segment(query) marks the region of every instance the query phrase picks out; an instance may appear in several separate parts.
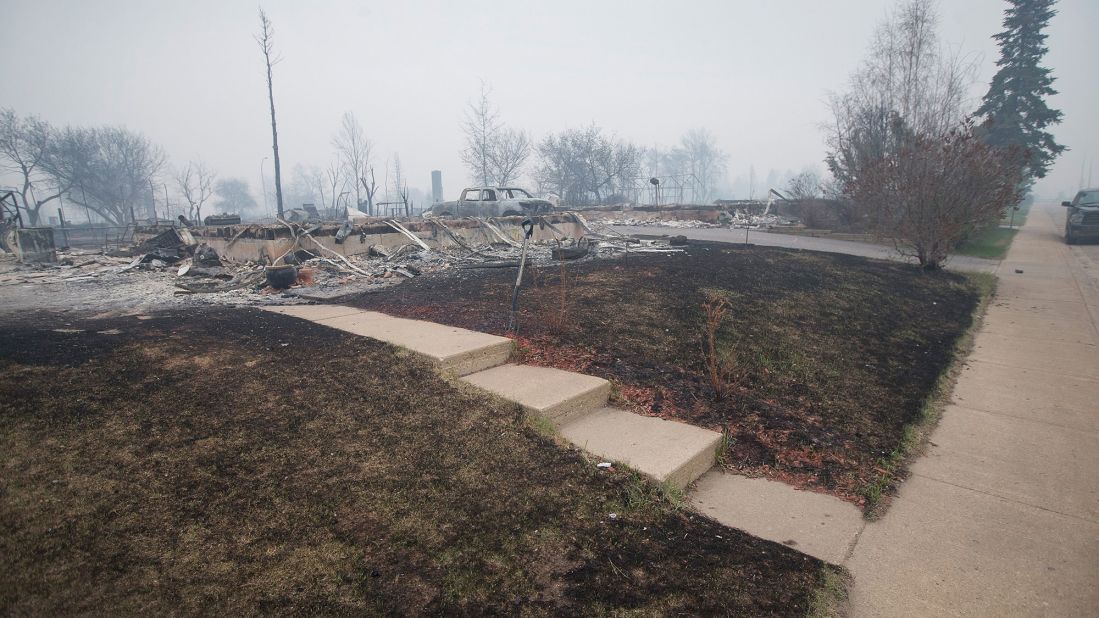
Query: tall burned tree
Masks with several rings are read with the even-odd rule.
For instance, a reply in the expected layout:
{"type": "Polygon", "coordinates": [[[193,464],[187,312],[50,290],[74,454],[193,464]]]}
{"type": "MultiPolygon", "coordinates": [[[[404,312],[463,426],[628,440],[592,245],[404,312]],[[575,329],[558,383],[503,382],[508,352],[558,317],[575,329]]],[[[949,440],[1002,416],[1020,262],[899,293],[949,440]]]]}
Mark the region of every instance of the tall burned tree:
{"type": "Polygon", "coordinates": [[[273,95],[273,77],[272,66],[282,59],[274,56],[273,37],[273,28],[271,22],[261,8],[259,14],[261,21],[261,32],[256,38],[265,58],[267,86],[269,99],[272,131],[275,184],[278,217],[282,218],[284,213],[280,161],[277,134],[277,128],[273,95]]]}
{"type": "Polygon", "coordinates": [[[994,36],[1001,49],[1001,57],[997,63],[999,67],[976,115],[982,119],[986,142],[997,148],[1015,148],[1021,157],[1020,164],[1027,179],[1044,178],[1052,162],[1067,148],[1057,143],[1046,129],[1062,120],[1062,112],[1048,108],[1045,98],[1058,93],[1052,87],[1054,80],[1050,69],[1041,66],[1041,61],[1048,49],[1045,45],[1046,36],[1042,31],[1057,12],[1052,8],[1057,0],[1007,0],[1010,6],[1005,10],[1004,31],[994,36]]]}

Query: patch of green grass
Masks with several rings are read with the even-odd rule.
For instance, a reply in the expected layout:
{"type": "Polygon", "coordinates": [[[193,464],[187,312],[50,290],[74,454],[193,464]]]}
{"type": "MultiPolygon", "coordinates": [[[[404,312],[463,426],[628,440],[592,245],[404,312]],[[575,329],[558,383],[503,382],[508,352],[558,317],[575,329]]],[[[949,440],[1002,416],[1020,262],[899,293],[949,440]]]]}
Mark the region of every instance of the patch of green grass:
{"type": "Polygon", "coordinates": [[[1019,211],[1008,211],[1007,215],[995,226],[982,231],[964,242],[956,249],[955,254],[990,259],[1004,259],[1018,230],[1025,224],[1031,205],[1031,200],[1026,200],[1019,207],[1019,211]]]}
{"type": "Polygon", "coordinates": [[[848,598],[848,590],[851,577],[849,573],[841,567],[834,567],[829,565],[822,568],[822,576],[823,584],[817,591],[812,599],[806,616],[813,618],[828,618],[847,615],[846,606],[848,598]]]}
{"type": "Polygon", "coordinates": [[[956,250],[954,254],[989,259],[1004,259],[1013,239],[1018,232],[1018,228],[1012,229],[1001,227],[994,227],[982,231],[963,243],[956,250]]]}
{"type": "Polygon", "coordinates": [[[556,439],[558,435],[557,431],[552,422],[545,416],[534,414],[527,414],[525,417],[528,425],[539,434],[550,439],[556,439]]]}

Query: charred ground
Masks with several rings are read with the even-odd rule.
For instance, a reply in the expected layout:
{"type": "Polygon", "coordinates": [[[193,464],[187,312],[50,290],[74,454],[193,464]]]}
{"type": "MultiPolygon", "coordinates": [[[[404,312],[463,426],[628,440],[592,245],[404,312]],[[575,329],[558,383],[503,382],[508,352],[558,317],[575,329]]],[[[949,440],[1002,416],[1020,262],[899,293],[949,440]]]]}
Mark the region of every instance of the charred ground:
{"type": "Polygon", "coordinates": [[[591,614],[618,608],[653,613],[802,615],[830,572],[819,561],[676,509],[648,485],[623,472],[600,472],[577,451],[563,448],[531,427],[515,407],[462,389],[437,377],[429,366],[377,342],[285,317],[248,309],[213,308],[97,319],[45,313],[0,316],[0,551],[0,613],[49,615],[98,613],[591,614]]]}
{"type": "MultiPolygon", "coordinates": [[[[523,361],[585,372],[613,380],[622,403],[642,412],[727,431],[731,437],[726,466],[828,491],[857,503],[882,480],[881,461],[901,446],[906,428],[917,421],[940,376],[952,361],[956,343],[969,326],[980,295],[967,277],[947,272],[928,273],[907,265],[836,254],[712,243],[693,243],[686,254],[634,256],[612,262],[596,261],[530,269],[521,298],[519,350],[523,361]],[[702,347],[703,303],[716,292],[730,301],[730,315],[718,333],[719,349],[735,360],[736,378],[730,395],[717,402],[706,376],[702,347]]],[[[352,301],[357,306],[504,335],[514,270],[464,270],[416,281],[352,301]]]]}

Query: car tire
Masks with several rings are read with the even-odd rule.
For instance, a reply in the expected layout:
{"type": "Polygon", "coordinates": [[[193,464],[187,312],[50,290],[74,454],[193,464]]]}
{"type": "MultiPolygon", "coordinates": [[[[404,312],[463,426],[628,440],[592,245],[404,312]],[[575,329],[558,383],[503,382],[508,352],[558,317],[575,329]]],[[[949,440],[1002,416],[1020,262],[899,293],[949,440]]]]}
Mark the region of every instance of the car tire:
{"type": "Polygon", "coordinates": [[[1065,240],[1066,244],[1071,245],[1076,244],[1076,238],[1070,229],[1066,229],[1065,240]]]}

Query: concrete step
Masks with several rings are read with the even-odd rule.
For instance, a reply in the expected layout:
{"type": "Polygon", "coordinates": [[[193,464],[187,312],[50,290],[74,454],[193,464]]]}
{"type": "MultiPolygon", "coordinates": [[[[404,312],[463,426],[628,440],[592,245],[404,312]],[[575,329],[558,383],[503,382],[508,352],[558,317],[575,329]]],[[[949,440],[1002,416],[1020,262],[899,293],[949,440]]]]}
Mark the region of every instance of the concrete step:
{"type": "Polygon", "coordinates": [[[296,305],[279,307],[267,307],[268,311],[296,317],[355,334],[383,341],[409,350],[428,358],[441,371],[454,375],[463,376],[505,363],[511,355],[512,341],[507,338],[429,322],[392,317],[381,313],[333,305],[296,305]]]}
{"type": "Polygon", "coordinates": [[[603,379],[576,373],[549,368],[510,364],[506,364],[463,377],[464,381],[521,405],[527,411],[544,417],[558,427],[577,417],[606,405],[610,392],[610,383],[603,379]]]}
{"type": "Polygon", "coordinates": [[[720,433],[677,422],[644,416],[613,408],[604,408],[573,420],[560,428],[560,433],[573,443],[591,453],[608,460],[625,463],[659,483],[667,483],[683,489],[713,466],[717,449],[721,440],[720,433]]]}

